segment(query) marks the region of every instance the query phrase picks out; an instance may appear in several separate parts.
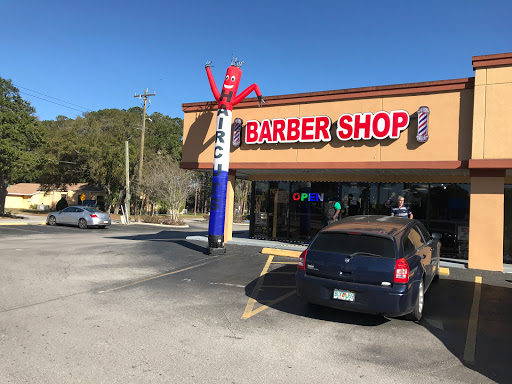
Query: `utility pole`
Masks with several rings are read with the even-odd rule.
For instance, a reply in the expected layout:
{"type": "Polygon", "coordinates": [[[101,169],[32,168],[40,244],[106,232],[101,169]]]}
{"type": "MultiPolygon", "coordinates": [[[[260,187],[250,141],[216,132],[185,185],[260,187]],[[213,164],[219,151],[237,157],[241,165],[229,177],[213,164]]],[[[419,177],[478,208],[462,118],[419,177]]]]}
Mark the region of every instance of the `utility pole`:
{"type": "Polygon", "coordinates": [[[129,172],[129,144],[128,140],[126,141],[125,142],[125,158],[126,156],[125,162],[126,184],[125,210],[127,225],[130,223],[130,197],[131,199],[130,193],[129,172]]]}
{"type": "MultiPolygon", "coordinates": [[[[150,96],[156,96],[156,91],[152,94],[148,94],[148,88],[143,95],[138,95],[135,93],[134,97],[139,97],[139,99],[144,99],[142,126],[141,136],[140,153],[139,159],[138,178],[135,200],[135,221],[138,221],[137,212],[137,202],[139,195],[139,188],[142,178],[143,162],[144,142],[145,126],[146,114],[147,98],[150,96]]],[[[141,210],[142,212],[142,205],[141,210]]]]}

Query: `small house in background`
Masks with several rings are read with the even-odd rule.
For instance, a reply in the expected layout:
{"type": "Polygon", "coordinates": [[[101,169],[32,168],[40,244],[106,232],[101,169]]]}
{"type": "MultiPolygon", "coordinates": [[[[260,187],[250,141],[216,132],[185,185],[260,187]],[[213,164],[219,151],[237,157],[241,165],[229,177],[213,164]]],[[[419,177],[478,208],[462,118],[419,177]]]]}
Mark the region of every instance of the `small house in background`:
{"type": "Polygon", "coordinates": [[[70,184],[62,188],[45,191],[41,185],[37,183],[21,183],[10,185],[7,190],[7,194],[5,204],[5,209],[27,209],[50,210],[55,209],[57,202],[64,197],[69,205],[85,205],[95,207],[104,210],[106,192],[100,187],[86,183],[70,184]]]}

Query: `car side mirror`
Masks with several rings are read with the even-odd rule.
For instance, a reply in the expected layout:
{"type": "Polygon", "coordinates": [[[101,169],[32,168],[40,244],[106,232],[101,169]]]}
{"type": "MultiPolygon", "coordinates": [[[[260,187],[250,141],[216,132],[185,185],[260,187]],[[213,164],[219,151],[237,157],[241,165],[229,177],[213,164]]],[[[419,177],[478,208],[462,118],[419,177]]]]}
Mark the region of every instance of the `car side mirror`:
{"type": "Polygon", "coordinates": [[[438,233],[432,233],[432,238],[436,240],[440,240],[442,238],[442,234],[438,233]]]}

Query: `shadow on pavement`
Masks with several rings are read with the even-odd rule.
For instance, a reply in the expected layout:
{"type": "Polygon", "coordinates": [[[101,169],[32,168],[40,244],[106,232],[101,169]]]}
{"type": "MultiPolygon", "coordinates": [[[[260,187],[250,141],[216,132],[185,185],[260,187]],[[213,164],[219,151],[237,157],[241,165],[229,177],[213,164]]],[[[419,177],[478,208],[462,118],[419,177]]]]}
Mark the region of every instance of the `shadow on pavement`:
{"type": "Polygon", "coordinates": [[[182,246],[190,250],[206,254],[207,252],[207,243],[194,242],[187,240],[185,240],[184,236],[202,235],[205,233],[201,232],[185,232],[187,233],[172,231],[161,231],[157,233],[150,233],[133,235],[121,236],[111,236],[111,238],[116,239],[126,240],[141,241],[150,241],[165,242],[174,243],[182,246]]]}
{"type": "MultiPolygon", "coordinates": [[[[437,282],[433,282],[425,296],[424,314],[420,324],[442,342],[449,351],[460,360],[463,365],[499,383],[509,383],[512,377],[512,365],[510,361],[510,347],[512,343],[512,287],[482,284],[476,339],[475,361],[471,362],[465,361],[464,357],[468,335],[468,328],[475,288],[475,282],[457,280],[443,277],[437,282]]],[[[269,271],[265,276],[256,278],[245,287],[245,294],[258,303],[286,313],[319,320],[365,326],[378,326],[391,320],[382,316],[354,313],[303,303],[294,293],[296,265],[285,265],[269,271]]]]}
{"type": "Polygon", "coordinates": [[[331,308],[319,306],[301,301],[295,293],[279,301],[280,298],[295,291],[295,279],[294,274],[296,270],[296,265],[287,265],[271,270],[266,274],[260,288],[258,290],[258,278],[249,283],[245,288],[246,295],[259,303],[289,314],[320,320],[350,324],[355,324],[365,326],[377,326],[390,321],[382,316],[363,314],[353,312],[341,311],[331,308]]]}
{"type": "Polygon", "coordinates": [[[481,295],[479,305],[476,339],[475,357],[473,362],[464,360],[466,347],[470,343],[471,335],[468,334],[468,327],[471,315],[475,287],[475,283],[471,282],[447,279],[442,279],[437,283],[433,284],[425,296],[425,310],[421,324],[435,336],[467,367],[499,383],[509,383],[512,377],[512,366],[510,362],[510,346],[512,342],[512,288],[485,284],[481,284],[481,295]]]}

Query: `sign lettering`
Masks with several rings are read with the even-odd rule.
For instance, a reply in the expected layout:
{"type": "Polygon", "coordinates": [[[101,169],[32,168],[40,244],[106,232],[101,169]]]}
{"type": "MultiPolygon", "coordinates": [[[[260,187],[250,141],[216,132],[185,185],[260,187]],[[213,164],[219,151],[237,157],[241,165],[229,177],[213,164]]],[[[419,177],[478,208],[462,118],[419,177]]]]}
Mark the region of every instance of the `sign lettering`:
{"type": "MultiPolygon", "coordinates": [[[[254,120],[247,121],[245,132],[245,143],[250,144],[312,142],[328,142],[332,140],[330,130],[332,123],[329,116],[313,116],[311,117],[266,119],[261,122],[254,120]]],[[[337,120],[336,136],[340,141],[357,140],[368,140],[375,139],[382,140],[387,138],[398,139],[401,132],[407,128],[410,122],[410,116],[406,110],[395,110],[390,112],[380,111],[374,114],[370,112],[365,113],[343,114],[337,120]]]]}

